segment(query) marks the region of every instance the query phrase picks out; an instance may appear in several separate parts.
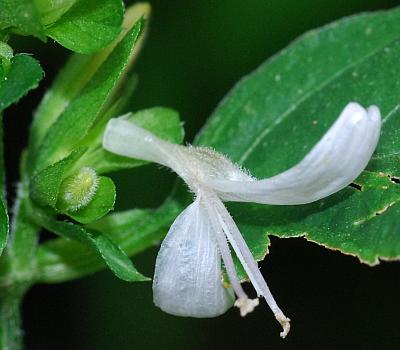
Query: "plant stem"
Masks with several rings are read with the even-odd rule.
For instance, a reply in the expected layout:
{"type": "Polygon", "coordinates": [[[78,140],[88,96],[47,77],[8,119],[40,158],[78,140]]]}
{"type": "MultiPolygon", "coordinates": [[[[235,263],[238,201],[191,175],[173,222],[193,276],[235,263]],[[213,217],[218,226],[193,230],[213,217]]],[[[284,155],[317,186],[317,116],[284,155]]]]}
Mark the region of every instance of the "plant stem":
{"type": "Polygon", "coordinates": [[[20,308],[23,295],[27,289],[27,285],[20,284],[20,285],[13,286],[2,291],[0,295],[0,346],[1,350],[21,350],[23,347],[23,332],[21,328],[21,319],[20,308]]]}
{"type": "Polygon", "coordinates": [[[30,203],[26,190],[22,184],[18,187],[18,193],[14,209],[14,216],[11,228],[10,239],[6,249],[0,260],[0,350],[19,350],[23,348],[23,332],[21,328],[21,317],[20,313],[22,299],[25,293],[35,278],[36,272],[34,255],[38,244],[38,235],[40,228],[33,222],[29,216],[29,207],[30,203]]]}

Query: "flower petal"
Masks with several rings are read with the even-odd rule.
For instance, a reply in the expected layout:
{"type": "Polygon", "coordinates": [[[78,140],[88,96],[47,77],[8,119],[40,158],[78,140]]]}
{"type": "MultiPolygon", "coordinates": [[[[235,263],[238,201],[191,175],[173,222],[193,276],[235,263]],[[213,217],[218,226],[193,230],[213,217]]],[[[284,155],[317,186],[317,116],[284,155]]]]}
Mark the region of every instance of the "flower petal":
{"type": "Polygon", "coordinates": [[[300,163],[286,171],[271,178],[255,181],[249,181],[209,180],[208,185],[218,192],[221,198],[226,201],[237,201],[284,205],[301,204],[309,203],[330,195],[350,184],[362,171],[366,166],[376,147],[380,135],[381,118],[379,109],[375,106],[370,106],[367,111],[357,103],[351,102],[345,108],[335,123],[300,163]]]}
{"type": "Polygon", "coordinates": [[[114,118],[109,120],[106,127],[103,138],[103,147],[108,151],[123,156],[159,163],[170,167],[170,154],[173,153],[173,149],[175,145],[160,139],[150,132],[130,122],[120,118],[114,118]]]}
{"type": "Polygon", "coordinates": [[[153,286],[154,303],[164,311],[174,315],[197,317],[214,317],[223,313],[233,305],[234,297],[231,289],[224,288],[222,279],[221,264],[221,259],[214,234],[213,234],[207,212],[200,204],[200,198],[193,203],[180,214],[171,227],[161,246],[157,258],[153,286]]]}

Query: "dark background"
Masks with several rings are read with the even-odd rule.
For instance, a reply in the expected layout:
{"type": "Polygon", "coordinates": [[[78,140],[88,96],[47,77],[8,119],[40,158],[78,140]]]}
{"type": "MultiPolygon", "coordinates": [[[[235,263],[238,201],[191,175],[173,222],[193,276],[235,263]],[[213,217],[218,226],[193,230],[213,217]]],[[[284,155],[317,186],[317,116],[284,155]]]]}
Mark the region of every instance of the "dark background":
{"type": "MultiPolygon", "coordinates": [[[[385,263],[373,268],[361,264],[354,258],[330,251],[301,239],[272,239],[271,252],[262,264],[262,271],[279,303],[288,316],[292,318],[292,331],[284,341],[279,338],[279,326],[264,302],[254,313],[242,319],[235,308],[216,319],[194,319],[173,317],[162,312],[152,304],[151,283],[124,283],[115,278],[108,271],[77,281],[55,285],[40,285],[33,287],[26,297],[23,305],[26,346],[28,350],[39,349],[194,349],[400,349],[399,315],[400,269],[397,263],[385,263]]],[[[400,1],[380,0],[253,0],[249,1],[229,0],[168,0],[151,1],[153,10],[148,39],[136,68],[140,81],[132,105],[132,110],[157,105],[169,106],[179,111],[185,123],[187,142],[191,140],[215,107],[235,82],[308,29],[314,28],[344,16],[369,10],[389,8],[400,4],[400,1]]],[[[25,143],[31,112],[60,67],[59,62],[66,59],[68,52],[54,43],[43,44],[33,39],[14,42],[20,52],[31,52],[39,59],[46,73],[46,77],[39,87],[20,103],[6,111],[6,160],[9,168],[16,169],[18,164],[17,156],[25,143]]],[[[115,178],[119,185],[118,208],[123,209],[138,206],[154,207],[161,203],[171,188],[174,176],[154,166],[149,166],[127,173],[116,174],[115,178]]],[[[132,258],[142,272],[152,275],[157,248],[132,258]]],[[[17,171],[8,172],[9,182],[17,181],[17,171]]]]}

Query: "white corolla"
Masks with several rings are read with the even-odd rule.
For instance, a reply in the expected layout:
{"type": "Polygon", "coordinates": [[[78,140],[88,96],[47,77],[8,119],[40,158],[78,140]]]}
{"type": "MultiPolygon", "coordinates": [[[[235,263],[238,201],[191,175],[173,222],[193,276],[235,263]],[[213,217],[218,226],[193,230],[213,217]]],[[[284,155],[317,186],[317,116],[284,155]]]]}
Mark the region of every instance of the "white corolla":
{"type": "Polygon", "coordinates": [[[148,131],[122,118],[111,119],[107,125],[103,140],[103,147],[108,151],[124,156],[155,162],[171,168],[183,179],[194,194],[194,201],[175,220],[161,246],[157,259],[153,283],[154,303],[164,311],[175,315],[197,317],[214,317],[223,313],[234,304],[243,316],[252,311],[258,304],[258,298],[250,300],[242,288],[236,272],[230,251],[231,246],[245,270],[259,297],[263,296],[283,328],[280,336],[285,337],[290,330],[290,321],[277,305],[247,245],[234,221],[222,201],[238,201],[280,205],[306,204],[333,194],[351,183],[365,168],[376,147],[379,138],[381,122],[380,111],[375,105],[366,109],[354,102],[347,105],[335,123],[300,163],[280,174],[270,178],[258,180],[224,156],[209,148],[185,146],[170,143],[160,139],[148,131]],[[221,257],[229,279],[229,285],[223,283],[221,257]]]}

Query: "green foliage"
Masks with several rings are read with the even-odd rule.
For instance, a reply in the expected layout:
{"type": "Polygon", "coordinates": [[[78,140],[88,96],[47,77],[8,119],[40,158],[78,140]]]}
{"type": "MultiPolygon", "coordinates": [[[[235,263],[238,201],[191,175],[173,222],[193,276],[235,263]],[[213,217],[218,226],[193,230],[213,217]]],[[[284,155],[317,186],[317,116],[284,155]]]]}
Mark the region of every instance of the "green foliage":
{"type": "Polygon", "coordinates": [[[36,171],[41,170],[61,158],[69,154],[80,140],[86,135],[93,124],[110,101],[126,66],[144,22],[140,19],[121,41],[106,60],[99,68],[88,83],[82,90],[78,96],[71,102],[56,121],[50,128],[38,151],[35,161],[35,167],[36,171]]]}
{"type": "MultiPolygon", "coordinates": [[[[149,210],[134,209],[111,214],[87,226],[89,230],[94,230],[106,234],[129,255],[134,255],[152,246],[157,245],[164,236],[172,220],[179,214],[182,205],[174,201],[170,201],[157,211],[149,210]]],[[[38,248],[36,256],[39,282],[56,283],[78,278],[95,272],[103,268],[104,266],[95,253],[95,252],[85,245],[80,244],[75,241],[58,238],[47,241],[38,248]]]]}
{"type": "Polygon", "coordinates": [[[275,175],[300,161],[334,121],[348,101],[356,101],[365,106],[376,104],[382,111],[383,125],[380,143],[367,169],[357,181],[361,191],[350,187],[330,197],[308,205],[279,207],[242,204],[231,205],[230,208],[242,231],[250,248],[258,259],[263,259],[269,243],[268,234],[283,237],[303,236],[307,239],[347,254],[351,254],[370,264],[376,264],[379,258],[396,260],[400,255],[400,245],[397,237],[400,188],[396,177],[400,175],[399,159],[400,97],[399,80],[392,78],[400,75],[400,10],[356,16],[339,21],[323,28],[306,34],[240,82],[223,101],[197,139],[197,144],[212,146],[241,164],[259,178],[275,175]]]}
{"type": "Polygon", "coordinates": [[[121,25],[123,18],[123,4],[121,0],[100,0],[96,1],[90,0],[80,0],[53,25],[46,30],[46,34],[65,47],[74,51],[84,53],[89,53],[94,52],[104,47],[111,42],[121,32],[121,25]]]}
{"type": "Polygon", "coordinates": [[[100,0],[95,2],[90,0],[64,0],[55,2],[48,0],[0,0],[0,31],[11,32],[23,35],[33,35],[40,39],[45,41],[47,36],[52,38],[67,48],[80,53],[90,53],[98,50],[104,47],[113,41],[121,31],[121,26],[123,18],[124,6],[122,0],[100,0]]]}
{"type": "Polygon", "coordinates": [[[136,281],[146,281],[148,279],[139,273],[135,268],[132,263],[120,247],[113,242],[113,240],[106,235],[92,230],[88,230],[82,227],[72,223],[55,221],[46,219],[42,224],[47,229],[58,234],[63,237],[81,243],[96,252],[97,257],[102,259],[116,276],[123,280],[131,282],[136,281]]]}

